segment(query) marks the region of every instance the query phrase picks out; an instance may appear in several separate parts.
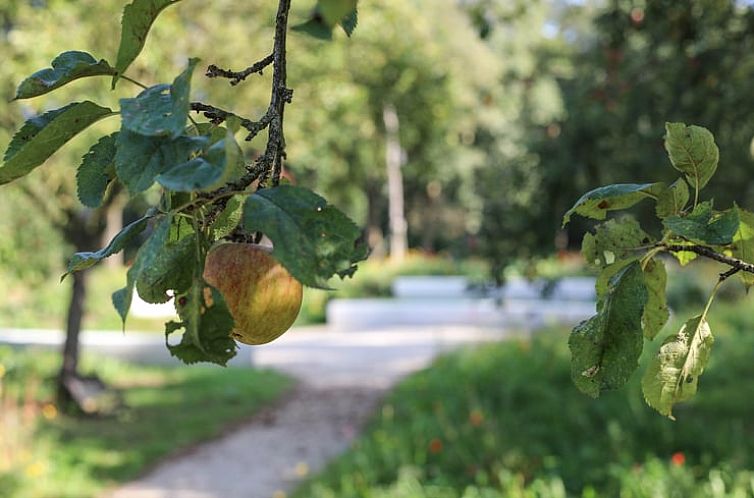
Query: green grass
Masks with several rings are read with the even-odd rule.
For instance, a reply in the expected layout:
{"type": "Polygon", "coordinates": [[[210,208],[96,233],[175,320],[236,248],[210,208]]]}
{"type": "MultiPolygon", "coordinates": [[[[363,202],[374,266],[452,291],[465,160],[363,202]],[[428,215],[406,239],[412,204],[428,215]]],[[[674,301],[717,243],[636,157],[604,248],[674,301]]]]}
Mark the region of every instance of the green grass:
{"type": "Polygon", "coordinates": [[[0,348],[0,364],[4,373],[0,378],[0,407],[0,456],[0,495],[4,498],[84,498],[94,496],[105,488],[134,478],[161,458],[222,433],[229,425],[249,418],[261,407],[273,401],[290,386],[290,379],[271,371],[197,366],[172,368],[136,366],[108,360],[88,358],[84,371],[95,371],[109,384],[120,391],[126,406],[111,416],[96,418],[76,418],[60,415],[50,403],[52,396],[51,378],[57,367],[57,354],[36,351],[20,352],[0,348]]]}
{"type": "MultiPolygon", "coordinates": [[[[5,287],[4,299],[0,303],[0,327],[17,328],[38,328],[59,329],[64,326],[71,287],[70,278],[60,282],[60,275],[53,275],[31,281],[20,281],[4,274],[0,266],[0,279],[5,287]]],[[[123,267],[111,268],[101,264],[89,272],[88,287],[85,306],[86,310],[83,327],[92,330],[106,330],[121,331],[122,325],[119,316],[112,305],[111,294],[125,285],[127,268],[123,267]]],[[[129,316],[127,326],[127,331],[163,332],[165,319],[146,319],[129,316]]]]}
{"type": "MultiPolygon", "coordinates": [[[[586,497],[655,498],[754,497],[754,344],[754,316],[747,307],[722,304],[709,319],[717,338],[710,367],[700,382],[700,395],[692,402],[675,408],[676,423],[659,415],[644,404],[639,388],[640,374],[635,375],[628,387],[593,400],[577,392],[571,383],[565,330],[548,330],[531,342],[521,340],[492,345],[443,357],[430,368],[405,380],[389,395],[367,431],[348,452],[294,494],[298,498],[543,498],[586,497]]],[[[652,355],[660,345],[658,340],[646,347],[652,355]]]]}

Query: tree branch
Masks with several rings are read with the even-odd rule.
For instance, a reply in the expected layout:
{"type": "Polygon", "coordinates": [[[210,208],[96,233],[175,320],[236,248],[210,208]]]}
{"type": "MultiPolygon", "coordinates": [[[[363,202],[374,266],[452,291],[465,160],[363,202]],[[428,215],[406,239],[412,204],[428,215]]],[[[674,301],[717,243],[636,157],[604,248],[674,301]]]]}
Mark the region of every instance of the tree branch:
{"type": "Polygon", "coordinates": [[[213,64],[209,66],[206,72],[206,76],[209,78],[213,78],[222,77],[230,79],[230,85],[235,86],[252,74],[257,73],[261,75],[263,71],[262,70],[274,62],[274,53],[269,55],[245,69],[241,71],[234,71],[220,68],[213,64]]]}
{"type": "Polygon", "coordinates": [[[214,124],[219,124],[225,121],[231,117],[239,118],[241,126],[245,128],[249,133],[245,140],[250,141],[260,132],[269,126],[273,116],[272,109],[269,108],[259,121],[253,121],[239,116],[231,112],[209,105],[199,102],[193,102],[189,105],[193,111],[201,113],[214,124]]]}
{"type": "Polygon", "coordinates": [[[291,102],[293,97],[293,90],[287,88],[286,48],[288,16],[291,0],[280,0],[276,17],[276,23],[273,52],[273,65],[274,69],[270,105],[270,109],[273,114],[268,133],[268,143],[264,154],[260,160],[267,168],[260,181],[260,187],[263,188],[269,175],[272,174],[274,186],[278,184],[282,165],[282,161],[285,156],[285,142],[283,126],[285,105],[291,102]]]}
{"type": "Polygon", "coordinates": [[[666,250],[670,252],[692,252],[727,265],[731,267],[731,270],[721,275],[721,279],[725,275],[725,279],[739,271],[754,273],[754,264],[748,263],[739,259],[727,256],[717,252],[707,247],[698,245],[667,244],[662,246],[666,250]]]}
{"type": "Polygon", "coordinates": [[[246,173],[240,178],[212,192],[200,194],[199,198],[204,199],[207,205],[212,205],[210,216],[224,209],[230,192],[245,191],[253,182],[258,181],[257,189],[264,188],[267,180],[271,175],[273,185],[278,185],[285,156],[285,143],[283,124],[285,105],[292,101],[293,91],[287,87],[286,48],[288,22],[291,0],[279,0],[275,24],[273,53],[243,71],[237,72],[220,69],[213,65],[208,68],[207,76],[211,78],[218,77],[226,77],[232,79],[231,84],[236,84],[250,74],[261,71],[265,67],[272,64],[273,72],[270,102],[268,109],[259,121],[251,121],[219,108],[198,102],[191,103],[191,110],[203,113],[212,123],[219,124],[233,116],[239,118],[242,125],[249,133],[245,140],[250,141],[263,129],[268,128],[268,138],[264,153],[251,163],[246,165],[246,173]]]}

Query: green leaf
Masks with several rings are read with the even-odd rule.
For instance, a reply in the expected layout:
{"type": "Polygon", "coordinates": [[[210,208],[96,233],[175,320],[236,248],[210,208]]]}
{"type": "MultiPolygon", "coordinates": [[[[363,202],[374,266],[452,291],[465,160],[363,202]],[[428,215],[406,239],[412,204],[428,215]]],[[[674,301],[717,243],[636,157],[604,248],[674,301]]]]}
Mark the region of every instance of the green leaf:
{"type": "Polygon", "coordinates": [[[4,163],[0,170],[0,185],[10,182],[27,174],[43,163],[56,151],[80,132],[95,122],[103,118],[114,114],[112,110],[102,107],[89,101],[73,103],[59,109],[47,112],[39,116],[29,119],[14,136],[5,152],[4,163]]]}
{"type": "MultiPolygon", "coordinates": [[[[737,206],[733,207],[737,211],[739,219],[739,227],[733,238],[732,252],[732,256],[748,263],[754,263],[754,213],[741,208],[737,206]]],[[[739,273],[747,290],[754,284],[754,274],[743,271],[739,273]]]]}
{"type": "Polygon", "coordinates": [[[291,30],[306,34],[320,40],[328,41],[333,40],[332,27],[328,26],[321,17],[316,16],[303,23],[293,26],[291,30]]]}
{"type": "Polygon", "coordinates": [[[596,398],[604,391],[622,387],[637,368],[643,345],[641,318],[647,299],[647,293],[640,265],[634,261],[612,277],[604,305],[598,314],[574,328],[569,339],[569,345],[572,355],[572,381],[582,392],[596,398]]]}
{"type": "Polygon", "coordinates": [[[670,216],[677,215],[681,212],[688,202],[690,196],[688,186],[686,182],[683,178],[679,178],[660,194],[656,206],[656,212],[658,217],[663,218],[670,216]]]}
{"type": "Polygon", "coordinates": [[[355,271],[355,263],[366,257],[366,252],[357,243],[360,236],[360,229],[345,215],[318,195],[304,188],[284,185],[258,191],[246,199],[242,226],[249,232],[262,231],[274,244],[273,255],[290,273],[304,285],[327,289],[327,282],[333,275],[348,276],[355,271]]]}
{"type": "Polygon", "coordinates": [[[719,213],[714,213],[711,200],[697,205],[693,211],[685,216],[671,216],[663,220],[663,225],[674,234],[693,242],[714,245],[726,245],[731,243],[739,227],[738,210],[732,209],[719,213]]]}
{"type": "Polygon", "coordinates": [[[348,16],[354,13],[356,9],[357,0],[319,0],[318,3],[317,10],[327,24],[331,27],[333,27],[340,23],[348,16]]]}
{"type": "Polygon", "coordinates": [[[199,59],[190,59],[188,67],[175,79],[172,85],[157,85],[144,90],[135,98],[121,99],[122,126],[126,129],[135,133],[148,136],[169,136],[174,139],[182,135],[186,126],[190,107],[189,100],[191,77],[199,59]]]}
{"type": "Polygon", "coordinates": [[[615,184],[598,188],[584,194],[565,214],[563,218],[563,226],[567,225],[572,214],[578,214],[582,216],[600,220],[605,219],[608,211],[627,209],[646,198],[657,198],[658,193],[665,187],[663,183],[647,183],[645,184],[615,184]]]}
{"type": "Polygon", "coordinates": [[[685,174],[691,186],[698,191],[706,185],[717,169],[719,157],[719,149],[715,143],[712,133],[702,127],[692,125],[687,127],[684,123],[666,123],[665,147],[674,168],[685,174]]]}
{"type": "Polygon", "coordinates": [[[712,345],[714,341],[710,328],[704,317],[700,315],[691,319],[684,324],[678,334],[670,336],[664,341],[657,355],[650,363],[642,380],[642,388],[646,402],[661,414],[673,418],[672,413],[673,406],[677,403],[689,400],[696,394],[699,377],[703,372],[708,362],[712,345]]]}
{"type": "Polygon", "coordinates": [[[602,268],[595,282],[595,288],[597,300],[596,309],[597,307],[598,312],[602,309],[610,289],[610,284],[613,277],[626,267],[632,263],[639,261],[639,256],[625,259],[616,260],[616,261],[602,268]]]}
{"type": "Polygon", "coordinates": [[[173,139],[162,137],[149,137],[137,134],[127,130],[121,130],[117,140],[117,151],[115,159],[115,166],[118,177],[132,195],[144,191],[152,185],[158,175],[179,164],[186,162],[192,154],[201,149],[206,143],[206,137],[193,137],[183,136],[173,139]]]}
{"type": "Polygon", "coordinates": [[[647,263],[643,270],[644,274],[644,282],[647,288],[648,296],[642,319],[644,337],[650,340],[654,339],[668,321],[669,317],[669,310],[666,299],[666,293],[667,275],[664,263],[658,259],[652,258],[647,263]]]}
{"type": "Polygon", "coordinates": [[[68,264],[67,271],[60,280],[72,272],[84,270],[94,265],[100,261],[123,250],[126,245],[144,231],[149,221],[153,216],[149,214],[123,228],[110,242],[106,247],[95,252],[80,252],[73,255],[68,264]]]}
{"type": "Polygon", "coordinates": [[[588,263],[599,267],[603,267],[619,259],[623,259],[640,247],[648,244],[652,241],[650,236],[643,230],[635,219],[630,217],[624,217],[617,220],[610,220],[597,226],[594,234],[586,234],[582,242],[582,254],[588,263]]]}
{"type": "Polygon", "coordinates": [[[120,75],[122,75],[136,58],[144,47],[150,28],[157,17],[165,8],[176,3],[181,0],[135,0],[130,4],[125,6],[121,23],[122,29],[119,48],[115,67],[116,73],[113,77],[112,88],[114,89],[120,75]]]}
{"type": "Polygon", "coordinates": [[[241,221],[243,213],[244,196],[237,195],[230,198],[222,212],[218,216],[212,225],[212,228],[215,240],[218,240],[231,234],[241,221]]]}
{"type": "Polygon", "coordinates": [[[170,190],[179,192],[208,191],[214,190],[242,176],[244,172],[242,152],[232,133],[228,132],[226,138],[214,144],[201,156],[192,159],[185,163],[176,166],[155,178],[161,185],[170,190]]]}
{"type": "Polygon", "coordinates": [[[196,263],[196,236],[192,234],[174,242],[168,242],[149,267],[144,268],[136,282],[136,288],[139,295],[143,300],[149,303],[164,303],[170,300],[172,296],[166,293],[171,290],[173,296],[186,293],[192,285],[192,279],[196,263]]]}
{"type": "MultiPolygon", "coordinates": [[[[174,243],[179,241],[186,237],[193,235],[195,233],[192,221],[182,216],[178,216],[173,219],[168,240],[169,243],[174,243]]],[[[175,199],[173,199],[174,205],[181,205],[189,200],[191,198],[187,196],[186,200],[175,204],[175,199]]]]}
{"type": "Polygon", "coordinates": [[[172,216],[166,216],[160,220],[151,234],[141,247],[138,252],[133,264],[127,273],[127,282],[125,287],[112,294],[112,301],[114,306],[122,319],[124,328],[127,316],[131,305],[134,287],[138,279],[145,270],[153,265],[155,260],[163,250],[168,241],[172,223],[172,216]]]}
{"type": "Polygon", "coordinates": [[[230,335],[234,324],[233,319],[222,296],[216,289],[209,287],[200,279],[195,279],[188,293],[178,298],[176,307],[182,322],[169,322],[166,326],[166,344],[171,354],[187,364],[191,364],[204,361],[224,365],[236,355],[237,345],[230,335]],[[168,341],[169,335],[182,329],[184,330],[180,343],[172,346],[168,341]],[[211,288],[211,303],[204,302],[204,288],[211,288]]]}
{"type": "Polygon", "coordinates": [[[107,186],[115,177],[115,161],[117,132],[103,137],[95,144],[89,150],[83,157],[82,162],[77,171],[77,194],[80,201],[86,206],[96,208],[101,206],[107,186]]]}
{"type": "Polygon", "coordinates": [[[18,87],[14,100],[31,98],[48,93],[77,79],[85,77],[107,75],[113,75],[116,71],[103,59],[98,61],[91,55],[85,52],[77,51],[68,51],[60,54],[51,62],[51,68],[46,68],[36,72],[24,80],[18,87]]]}
{"type": "Polygon", "coordinates": [[[351,37],[353,34],[358,24],[358,10],[354,9],[352,13],[346,16],[340,23],[347,36],[351,37]]]}

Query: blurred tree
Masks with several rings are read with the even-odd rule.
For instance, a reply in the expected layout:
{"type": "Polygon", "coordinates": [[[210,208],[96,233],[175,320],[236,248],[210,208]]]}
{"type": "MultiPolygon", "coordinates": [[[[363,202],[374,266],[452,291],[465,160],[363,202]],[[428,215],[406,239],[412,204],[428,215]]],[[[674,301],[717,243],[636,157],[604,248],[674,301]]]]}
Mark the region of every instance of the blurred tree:
{"type": "MultiPolygon", "coordinates": [[[[585,191],[603,184],[641,181],[647,177],[673,181],[677,175],[668,165],[662,144],[665,121],[680,121],[702,125],[712,131],[720,147],[722,173],[708,188],[720,204],[729,204],[736,198],[747,207],[754,205],[754,186],[750,173],[752,165],[751,145],[754,134],[754,118],[749,111],[754,105],[754,98],[747,88],[754,74],[754,10],[749,4],[732,0],[692,0],[685,2],[654,0],[643,2],[612,0],[599,13],[594,25],[595,32],[571,43],[575,51],[573,58],[575,72],[559,79],[565,109],[562,118],[534,134],[530,147],[539,156],[543,178],[541,193],[548,198],[553,209],[545,215],[547,222],[539,225],[555,232],[561,214],[585,191]],[[555,127],[560,131],[555,135],[547,132],[555,127]]],[[[577,222],[569,229],[570,241],[579,241],[586,226],[577,222]]],[[[645,212],[641,220],[648,222],[651,217],[645,212]]]]}
{"type": "MultiPolygon", "coordinates": [[[[561,249],[580,240],[587,225],[576,219],[560,237],[560,217],[582,193],[600,185],[657,178],[672,182],[677,175],[668,166],[662,143],[665,121],[683,121],[705,126],[713,132],[721,149],[721,167],[725,172],[709,186],[717,201],[730,204],[735,196],[747,205],[754,204],[754,183],[750,181],[754,120],[748,111],[754,104],[746,83],[754,76],[754,10],[750,4],[728,0],[692,0],[684,3],[666,0],[591,2],[531,2],[523,10],[519,5],[469,0],[470,7],[482,24],[487,40],[507,62],[502,84],[506,98],[506,124],[479,134],[477,144],[489,153],[489,167],[479,171],[479,196],[485,200],[480,235],[483,253],[493,261],[497,274],[513,259],[552,252],[556,245],[561,249]]],[[[651,224],[650,212],[640,212],[652,207],[639,206],[641,221],[651,224]]]]}
{"type": "Polygon", "coordinates": [[[501,281],[505,267],[515,260],[552,252],[557,228],[550,221],[552,212],[556,211],[553,200],[542,191],[548,172],[536,150],[532,150],[531,145],[543,132],[556,137],[560,131],[558,121],[565,117],[558,80],[569,76],[573,69],[571,58],[573,50],[562,22],[586,18],[590,12],[586,5],[575,7],[546,1],[501,3],[478,0],[467,4],[472,16],[477,19],[486,42],[504,63],[503,72],[499,81],[500,91],[495,104],[499,114],[481,123],[475,138],[475,145],[485,156],[484,166],[477,169],[475,175],[476,193],[480,201],[478,210],[480,219],[478,233],[480,253],[491,263],[493,276],[501,281]]]}
{"type": "MultiPolygon", "coordinates": [[[[6,188],[0,206],[1,229],[9,235],[0,246],[4,271],[27,280],[32,276],[29,285],[45,285],[44,280],[38,277],[62,271],[63,254],[69,250],[88,251],[97,249],[105,232],[108,208],[117,193],[113,190],[101,210],[86,209],[78,202],[75,189],[75,168],[80,162],[90,133],[75,141],[72,147],[62,150],[54,159],[56,165],[6,188]]],[[[74,4],[66,2],[49,2],[45,5],[33,2],[3,2],[0,6],[0,18],[4,23],[0,45],[7,58],[0,71],[1,91],[0,115],[4,117],[0,125],[3,143],[7,141],[23,119],[51,107],[56,107],[68,91],[63,91],[45,101],[25,101],[21,104],[8,104],[15,94],[15,87],[20,79],[45,66],[58,52],[63,36],[58,27],[62,21],[70,31],[65,34],[66,41],[83,45],[94,53],[107,44],[109,35],[94,20],[97,13],[96,2],[84,2],[74,4]]],[[[79,354],[79,335],[83,318],[87,272],[73,275],[66,321],[66,338],[63,349],[63,360],[59,378],[59,394],[62,401],[68,401],[69,384],[76,379],[79,354]]],[[[86,94],[113,101],[104,89],[87,82],[81,84],[86,94]]]]}
{"type": "Polygon", "coordinates": [[[478,120],[498,110],[490,106],[500,72],[500,63],[489,46],[482,42],[468,18],[453,0],[420,0],[409,2],[394,0],[364,0],[360,5],[359,33],[346,42],[328,44],[302,39],[292,41],[290,77],[298,99],[308,103],[290,116],[289,136],[291,167],[303,181],[313,183],[357,220],[366,224],[372,237],[371,244],[378,251],[388,220],[385,159],[387,134],[384,109],[394,108],[399,122],[399,141],[404,154],[402,167],[409,245],[434,250],[448,246],[468,233],[468,206],[473,203],[471,167],[482,159],[471,146],[478,120]],[[316,58],[297,55],[316,53],[316,58]]]}
{"type": "MultiPolygon", "coordinates": [[[[497,60],[452,0],[445,0],[441,8],[431,1],[403,2],[395,0],[364,0],[358,37],[336,44],[324,44],[302,36],[290,37],[290,78],[297,102],[305,102],[287,117],[290,162],[301,183],[315,186],[361,221],[368,221],[373,233],[381,233],[386,222],[384,109],[393,106],[400,121],[399,141],[407,159],[403,168],[408,219],[416,229],[410,240],[432,249],[465,233],[466,197],[472,196],[467,165],[480,159],[469,152],[477,116],[474,111],[487,105],[487,112],[494,113],[489,96],[499,75],[497,60]]],[[[112,93],[105,78],[80,81],[43,98],[7,105],[20,78],[44,67],[59,53],[63,40],[67,49],[79,49],[112,60],[116,49],[122,3],[51,0],[43,3],[0,0],[0,18],[4,23],[0,43],[7,60],[1,69],[0,138],[5,144],[24,119],[83,94],[114,108],[126,85],[112,93]]],[[[3,266],[22,269],[33,263],[46,273],[60,271],[62,255],[100,246],[107,213],[83,208],[75,197],[75,169],[93,139],[94,131],[75,139],[47,164],[16,184],[8,186],[0,204],[0,229],[15,234],[23,225],[24,239],[10,236],[0,244],[3,266]],[[25,225],[17,203],[47,214],[33,225],[25,225]],[[55,256],[26,259],[30,237],[55,256]]],[[[190,55],[224,67],[239,66],[238,54],[249,54],[249,60],[268,53],[275,4],[261,0],[246,2],[241,6],[230,0],[216,0],[210,9],[190,2],[164,12],[148,37],[146,50],[128,74],[147,85],[173,78],[190,55]]],[[[214,103],[244,115],[262,115],[267,107],[268,91],[259,92],[259,78],[267,89],[268,74],[231,89],[226,83],[196,78],[194,91],[200,99],[211,93],[214,103]]],[[[83,274],[74,278],[67,325],[66,361],[60,378],[75,375],[86,282],[83,274]]],[[[313,2],[294,7],[293,22],[307,18],[313,2]]],[[[107,121],[92,127],[101,133],[109,131],[107,121]]]]}

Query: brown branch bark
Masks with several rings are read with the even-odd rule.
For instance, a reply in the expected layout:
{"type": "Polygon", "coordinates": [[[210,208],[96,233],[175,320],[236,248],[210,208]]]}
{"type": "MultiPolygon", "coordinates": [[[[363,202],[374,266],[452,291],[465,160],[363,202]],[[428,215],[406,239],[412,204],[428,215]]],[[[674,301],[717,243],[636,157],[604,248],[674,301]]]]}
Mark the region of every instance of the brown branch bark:
{"type": "Polygon", "coordinates": [[[722,274],[729,276],[740,271],[754,273],[754,264],[748,263],[739,259],[727,256],[717,252],[705,246],[694,245],[670,244],[663,246],[666,251],[673,252],[692,252],[704,257],[714,260],[727,265],[731,267],[732,273],[728,272],[722,274]]]}
{"type": "MultiPolygon", "coordinates": [[[[216,198],[226,192],[245,190],[255,181],[259,180],[258,188],[263,188],[271,176],[273,185],[278,185],[285,155],[285,140],[283,128],[285,105],[292,101],[293,91],[287,87],[287,69],[286,65],[288,17],[292,0],[280,0],[276,16],[273,53],[243,71],[236,72],[221,69],[213,65],[208,67],[207,77],[228,77],[233,81],[242,79],[251,74],[259,71],[271,64],[273,69],[270,103],[266,112],[258,122],[239,117],[242,126],[249,131],[246,141],[252,140],[261,130],[268,129],[268,138],[264,153],[251,164],[247,165],[247,173],[240,179],[204,196],[206,199],[216,198]]],[[[238,116],[228,111],[199,102],[194,102],[190,104],[192,110],[203,113],[211,122],[218,124],[233,116],[238,116]]],[[[223,203],[219,201],[218,205],[221,209],[223,203]]]]}
{"type": "Polygon", "coordinates": [[[287,87],[287,68],[286,64],[288,15],[290,8],[291,0],[280,0],[276,17],[273,53],[273,77],[270,102],[270,109],[272,116],[268,132],[268,142],[264,155],[258,160],[265,165],[265,172],[260,180],[260,186],[264,187],[268,176],[272,174],[273,186],[278,184],[282,167],[282,162],[285,157],[285,140],[283,128],[285,105],[292,101],[293,91],[287,87]]]}
{"type": "Polygon", "coordinates": [[[190,105],[191,110],[197,112],[201,113],[214,124],[218,125],[230,118],[235,117],[239,119],[241,126],[245,128],[249,133],[245,140],[250,142],[260,132],[269,126],[273,118],[273,113],[271,107],[259,121],[253,121],[217,107],[199,102],[192,102],[190,105]]]}
{"type": "Polygon", "coordinates": [[[209,66],[206,72],[206,76],[209,78],[223,77],[231,80],[230,83],[233,87],[238,84],[252,74],[257,73],[261,75],[263,71],[262,70],[274,62],[274,53],[267,56],[263,59],[255,63],[241,71],[234,71],[226,69],[222,69],[213,64],[209,66]]]}

